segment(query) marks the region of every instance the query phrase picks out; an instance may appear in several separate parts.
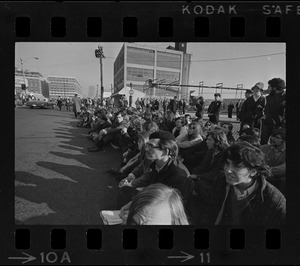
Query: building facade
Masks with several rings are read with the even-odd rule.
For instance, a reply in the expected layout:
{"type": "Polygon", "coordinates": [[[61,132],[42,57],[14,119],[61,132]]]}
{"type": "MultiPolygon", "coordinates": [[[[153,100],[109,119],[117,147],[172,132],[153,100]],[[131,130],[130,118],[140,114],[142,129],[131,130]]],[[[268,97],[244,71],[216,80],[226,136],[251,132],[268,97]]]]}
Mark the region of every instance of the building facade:
{"type": "Polygon", "coordinates": [[[185,53],[186,49],[177,50],[173,47],[170,47],[163,49],[131,43],[124,43],[114,63],[114,93],[117,93],[125,87],[130,87],[130,83],[132,85],[132,89],[138,90],[146,93],[146,97],[152,98],[173,97],[176,95],[180,98],[188,98],[188,87],[182,87],[178,85],[188,84],[189,79],[190,61],[191,55],[185,53]],[[149,80],[158,85],[158,86],[153,87],[149,84],[149,80]]]}
{"type": "Polygon", "coordinates": [[[43,79],[43,75],[38,72],[31,71],[27,70],[24,70],[24,77],[21,69],[15,68],[15,95],[19,97],[21,96],[19,95],[25,92],[21,89],[21,84],[25,84],[26,86],[26,93],[36,93],[40,94],[42,93],[42,89],[41,82],[43,79]]]}
{"type": "Polygon", "coordinates": [[[70,98],[74,97],[75,94],[78,94],[78,97],[82,97],[82,87],[78,80],[74,77],[56,76],[48,76],[47,81],[48,79],[49,89],[49,98],[52,99],[57,99],[59,96],[63,98],[70,98]]]}

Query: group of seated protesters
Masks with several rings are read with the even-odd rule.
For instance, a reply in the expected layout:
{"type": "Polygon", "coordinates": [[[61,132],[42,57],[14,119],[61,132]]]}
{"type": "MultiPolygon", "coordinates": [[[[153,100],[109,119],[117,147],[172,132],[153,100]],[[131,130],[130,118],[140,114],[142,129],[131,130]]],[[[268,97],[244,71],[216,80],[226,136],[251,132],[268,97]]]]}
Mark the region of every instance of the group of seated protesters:
{"type": "Polygon", "coordinates": [[[193,119],[188,113],[184,116],[176,116],[169,110],[164,113],[159,111],[153,112],[149,110],[142,112],[133,108],[124,108],[120,110],[115,108],[100,108],[96,110],[83,110],[81,116],[85,121],[85,125],[90,128],[87,138],[93,142],[93,146],[88,148],[88,152],[98,152],[108,145],[121,151],[123,160],[119,169],[108,169],[108,173],[115,176],[116,180],[119,184],[118,203],[124,224],[164,225],[209,224],[242,225],[252,224],[269,225],[276,225],[284,223],[286,210],[285,187],[285,127],[278,128],[273,131],[268,144],[260,145],[260,130],[244,125],[239,137],[235,139],[233,133],[233,126],[229,121],[218,124],[204,123],[202,119],[193,119]],[[203,215],[206,220],[195,220],[193,216],[197,202],[201,202],[203,215]]]}

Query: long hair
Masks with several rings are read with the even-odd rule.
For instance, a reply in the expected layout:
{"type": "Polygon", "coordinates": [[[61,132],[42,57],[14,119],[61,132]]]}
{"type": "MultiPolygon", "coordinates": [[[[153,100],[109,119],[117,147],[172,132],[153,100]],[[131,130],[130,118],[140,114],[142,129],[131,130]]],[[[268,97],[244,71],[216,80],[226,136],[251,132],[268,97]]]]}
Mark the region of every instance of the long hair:
{"type": "Polygon", "coordinates": [[[177,189],[171,188],[163,184],[158,183],[150,185],[136,195],[133,199],[130,208],[127,220],[127,225],[138,224],[144,224],[147,220],[145,209],[148,207],[153,207],[158,205],[162,203],[167,203],[170,209],[171,219],[171,225],[187,225],[189,224],[187,216],[185,212],[182,198],[179,191],[177,189]],[[134,221],[133,216],[137,221],[139,222],[134,221]]]}
{"type": "Polygon", "coordinates": [[[220,151],[221,151],[227,148],[229,145],[228,143],[226,134],[220,129],[216,129],[208,133],[207,137],[210,136],[211,136],[215,143],[215,147],[220,151]]]}
{"type": "Polygon", "coordinates": [[[227,159],[228,159],[232,161],[234,165],[238,165],[241,163],[246,167],[249,169],[253,169],[257,170],[258,174],[262,176],[268,177],[272,175],[271,174],[270,168],[267,164],[265,160],[264,153],[258,148],[250,144],[250,143],[246,141],[242,141],[232,145],[225,150],[223,154],[223,159],[225,163],[227,159]]]}
{"type": "Polygon", "coordinates": [[[140,138],[143,142],[143,145],[140,151],[141,158],[144,158],[145,154],[145,146],[146,144],[149,140],[150,132],[144,131],[146,132],[140,132],[138,135],[138,141],[140,138]]]}

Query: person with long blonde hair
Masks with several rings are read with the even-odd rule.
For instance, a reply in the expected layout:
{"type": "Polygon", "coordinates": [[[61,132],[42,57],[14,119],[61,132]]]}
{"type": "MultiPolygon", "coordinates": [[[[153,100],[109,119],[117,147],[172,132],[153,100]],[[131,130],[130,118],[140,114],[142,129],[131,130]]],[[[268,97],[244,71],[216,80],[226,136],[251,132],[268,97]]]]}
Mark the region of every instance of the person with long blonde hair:
{"type": "MultiPolygon", "coordinates": [[[[135,196],[132,201],[129,208],[128,216],[126,220],[126,225],[187,225],[189,224],[188,220],[180,193],[177,189],[171,188],[165,185],[160,183],[156,183],[149,186],[135,196]]],[[[126,209],[121,209],[121,215],[125,215],[123,214],[126,213],[126,209]]]]}

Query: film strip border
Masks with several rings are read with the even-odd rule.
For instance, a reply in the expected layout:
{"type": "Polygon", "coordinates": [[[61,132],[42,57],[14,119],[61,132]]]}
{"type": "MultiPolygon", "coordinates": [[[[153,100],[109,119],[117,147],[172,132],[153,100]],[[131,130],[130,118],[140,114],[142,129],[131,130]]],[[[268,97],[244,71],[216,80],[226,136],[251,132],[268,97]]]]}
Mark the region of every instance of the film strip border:
{"type": "Polygon", "coordinates": [[[166,41],[170,38],[200,41],[207,39],[211,41],[229,38],[233,41],[242,41],[249,38],[261,41],[274,41],[278,38],[283,38],[287,36],[285,31],[287,20],[300,14],[300,8],[293,2],[272,4],[268,1],[257,3],[245,2],[247,3],[236,2],[228,3],[220,1],[212,3],[208,2],[180,2],[176,3],[166,2],[139,3],[127,2],[119,2],[89,3],[89,5],[80,2],[76,2],[58,5],[53,3],[33,3],[21,5],[14,3],[7,3],[3,6],[14,21],[11,31],[15,36],[17,41],[26,41],[26,39],[33,39],[40,40],[42,35],[43,41],[83,40],[98,41],[102,40],[117,41],[131,41],[136,39],[154,41],[166,41]]]}
{"type": "MultiPolygon", "coordinates": [[[[52,229],[49,233],[49,238],[50,248],[54,250],[62,250],[67,249],[67,234],[65,229],[52,229]]],[[[229,248],[232,250],[243,250],[246,246],[246,233],[244,229],[229,229],[229,248]]],[[[122,245],[123,249],[128,250],[138,249],[139,243],[138,229],[123,229],[121,233],[122,245]]],[[[193,238],[192,240],[194,249],[204,250],[208,250],[210,246],[209,229],[195,229],[193,233],[193,238]]],[[[159,229],[157,232],[157,248],[164,250],[173,249],[174,245],[174,235],[172,229],[159,229]]],[[[86,248],[90,250],[98,250],[102,249],[102,231],[106,231],[99,229],[88,229],[86,232],[86,248]]],[[[281,231],[278,229],[267,229],[265,232],[265,244],[264,246],[266,250],[278,250],[281,246],[281,231]]],[[[31,243],[30,229],[18,229],[14,231],[15,243],[15,248],[18,250],[26,250],[30,249],[31,243]]]]}
{"type": "MultiPolygon", "coordinates": [[[[14,42],[25,41],[88,41],[92,42],[107,41],[170,41],[180,40],[198,42],[232,41],[237,42],[287,42],[287,80],[290,88],[297,88],[296,76],[299,75],[297,65],[299,45],[300,27],[299,28],[300,2],[266,2],[212,2],[185,2],[173,3],[169,2],[145,3],[122,2],[92,3],[24,3],[4,2],[0,4],[0,19],[1,45],[7,53],[2,53],[1,57],[6,66],[3,70],[3,75],[9,77],[11,81],[4,79],[3,86],[11,85],[13,81],[12,71],[14,64],[14,42]]],[[[2,248],[1,263],[26,263],[31,262],[20,258],[29,255],[32,262],[53,264],[68,263],[112,264],[163,263],[168,264],[182,262],[197,264],[210,264],[239,263],[256,264],[271,263],[278,264],[287,262],[299,264],[299,237],[297,220],[291,220],[297,213],[297,193],[292,193],[287,197],[290,204],[287,226],[279,229],[266,229],[259,227],[236,228],[230,229],[221,227],[201,229],[175,227],[175,230],[146,227],[135,229],[108,227],[104,229],[89,229],[66,226],[61,226],[54,230],[49,227],[31,226],[20,228],[13,223],[14,211],[11,204],[9,210],[1,217],[0,242],[2,248]]],[[[13,181],[2,181],[4,188],[9,187],[8,191],[13,191],[13,181]]],[[[1,194],[8,197],[3,202],[13,202],[13,193],[7,196],[5,192],[1,194]]],[[[296,90],[289,90],[289,99],[297,97],[296,90]]],[[[5,173],[7,168],[3,165],[1,172],[5,173]]],[[[294,183],[290,183],[287,188],[292,188],[294,183]]],[[[295,163],[296,157],[289,160],[295,163]]]]}
{"type": "Polygon", "coordinates": [[[36,263],[55,263],[60,264],[65,262],[69,263],[114,264],[162,264],[186,263],[197,264],[233,264],[243,261],[248,264],[283,263],[285,258],[278,252],[285,241],[283,234],[279,229],[265,229],[258,227],[249,229],[235,228],[190,228],[185,226],[172,228],[165,226],[156,227],[151,226],[135,228],[127,228],[116,226],[107,226],[100,228],[88,228],[68,227],[64,229],[58,226],[52,229],[37,226],[30,229],[17,228],[11,235],[7,245],[14,245],[14,251],[6,254],[8,262],[16,262],[16,258],[22,258],[25,263],[32,261],[36,263]]]}
{"type": "MultiPolygon", "coordinates": [[[[50,20],[50,29],[51,37],[56,38],[65,38],[67,35],[67,21],[65,17],[52,17],[50,20]]],[[[229,31],[230,37],[237,38],[241,38],[245,37],[246,30],[246,19],[243,17],[231,17],[229,20],[229,31]]],[[[139,31],[139,25],[137,17],[124,17],[122,21],[122,34],[124,38],[137,38],[139,31]]],[[[174,36],[174,19],[171,17],[160,17],[157,22],[157,30],[158,36],[162,38],[166,37],[170,38],[174,36]]],[[[194,37],[200,37],[205,38],[210,36],[210,21],[208,17],[198,17],[194,19],[193,28],[194,37]]],[[[86,21],[86,37],[102,37],[103,25],[101,17],[88,17],[86,21]]],[[[267,17],[265,21],[265,37],[276,38],[281,36],[281,17],[267,17]]],[[[16,17],[15,22],[15,36],[19,38],[25,38],[30,37],[31,29],[31,21],[30,17],[16,17]]]]}

